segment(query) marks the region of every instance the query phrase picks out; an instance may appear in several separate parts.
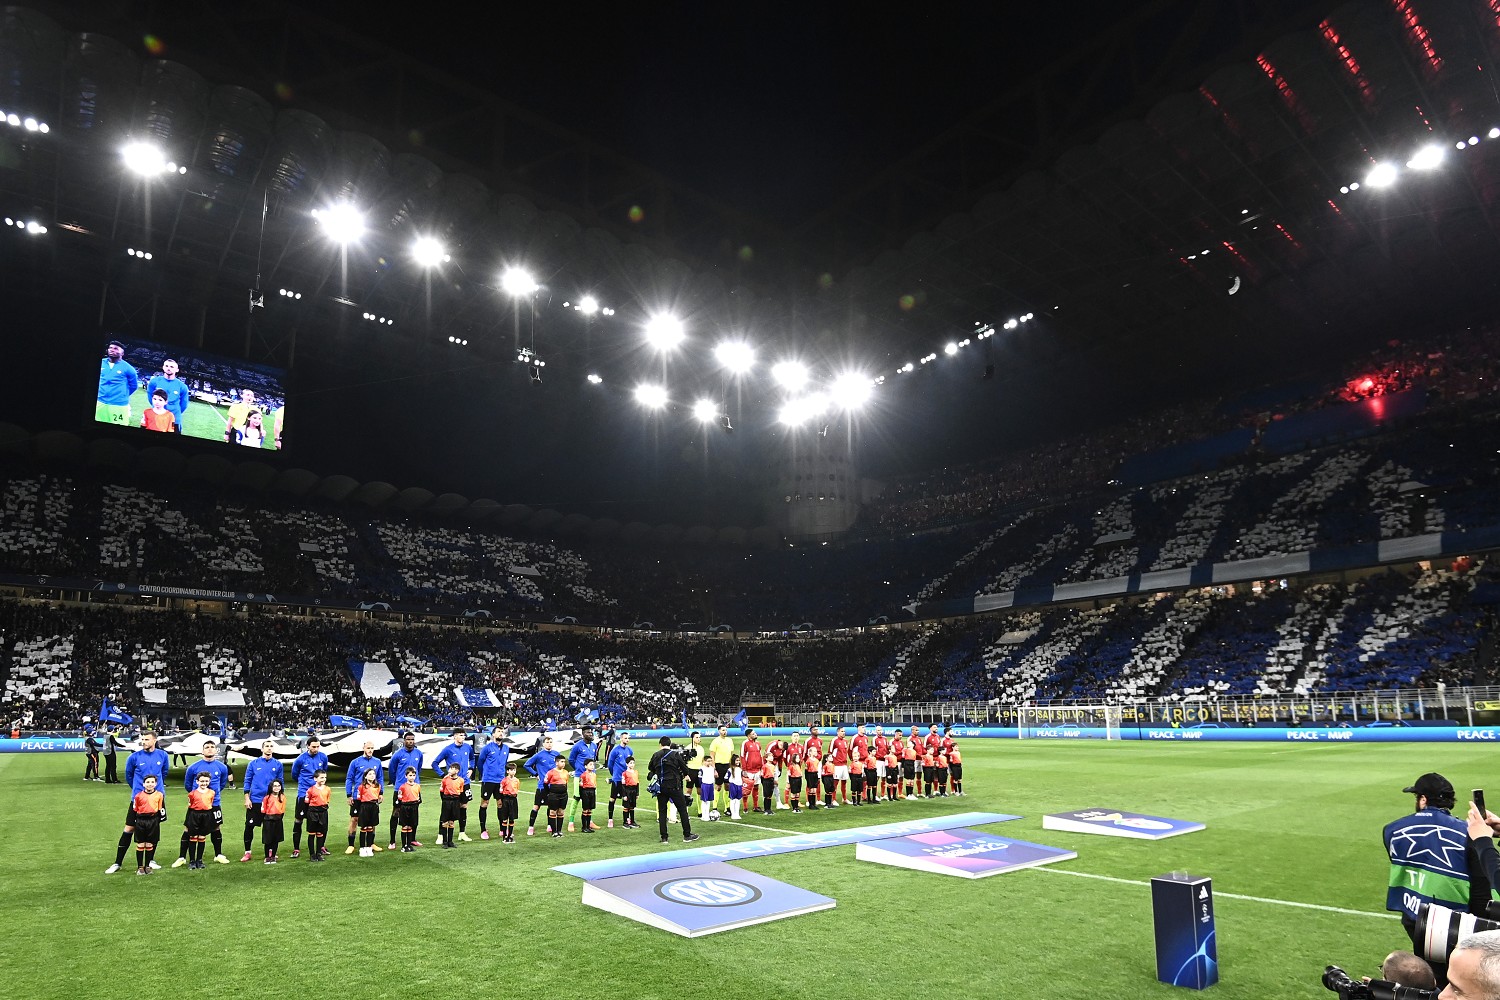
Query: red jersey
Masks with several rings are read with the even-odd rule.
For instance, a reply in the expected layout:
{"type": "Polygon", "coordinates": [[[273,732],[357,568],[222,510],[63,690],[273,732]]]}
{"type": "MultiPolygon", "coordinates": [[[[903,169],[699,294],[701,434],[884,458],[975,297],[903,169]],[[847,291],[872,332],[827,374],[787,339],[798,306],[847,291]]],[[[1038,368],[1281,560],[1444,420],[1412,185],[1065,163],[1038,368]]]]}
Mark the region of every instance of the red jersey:
{"type": "Polygon", "coordinates": [[[566,772],[559,768],[554,767],[547,772],[545,779],[545,784],[552,786],[567,786],[568,780],[566,772]]]}
{"type": "Polygon", "coordinates": [[[440,784],[440,797],[449,798],[461,797],[465,791],[463,778],[459,775],[448,775],[443,777],[440,784]]]}
{"type": "Polygon", "coordinates": [[[156,814],[164,807],[164,797],[160,791],[149,792],[141,791],[134,796],[132,803],[132,812],[139,814],[156,814]]]}
{"type": "Polygon", "coordinates": [[[152,409],[147,409],[143,416],[142,427],[147,430],[163,432],[170,432],[174,430],[175,422],[175,415],[170,411],[164,411],[159,414],[152,409]]]}
{"type": "Polygon", "coordinates": [[[196,788],[188,793],[188,810],[205,811],[211,811],[214,807],[214,793],[212,788],[196,788]]]}
{"type": "Polygon", "coordinates": [[[948,768],[948,760],[947,756],[940,752],[935,756],[935,764],[938,769],[942,770],[948,768]]]}
{"type": "Polygon", "coordinates": [[[763,763],[762,752],[758,741],[754,736],[744,740],[741,752],[742,766],[745,770],[759,772],[763,763]]]}
{"type": "Polygon", "coordinates": [[[626,786],[634,787],[639,785],[638,773],[632,769],[626,769],[622,774],[621,783],[626,786]]]}
{"type": "Polygon", "coordinates": [[[936,765],[934,755],[929,751],[923,755],[922,762],[924,770],[934,769],[936,765]]]}
{"type": "Polygon", "coordinates": [[[935,752],[940,748],[942,741],[942,736],[935,732],[928,734],[925,740],[925,746],[929,752],[935,752]]]}
{"type": "Polygon", "coordinates": [[[873,745],[876,756],[881,757],[885,757],[891,744],[883,734],[876,736],[873,745]]]}
{"type": "Polygon", "coordinates": [[[862,775],[865,769],[865,764],[861,756],[851,756],[848,766],[851,775],[858,774],[862,775]]]}
{"type": "Polygon", "coordinates": [[[366,802],[379,801],[382,797],[382,790],[378,784],[365,782],[361,782],[356,790],[356,799],[361,802],[366,802]]]}
{"type": "Polygon", "coordinates": [[[886,765],[888,772],[894,772],[898,767],[898,760],[897,755],[893,752],[888,752],[886,759],[886,765]]]}
{"type": "Polygon", "coordinates": [[[405,782],[398,787],[397,794],[397,800],[402,803],[416,803],[421,801],[421,785],[415,782],[405,782]]]}
{"type": "Polygon", "coordinates": [[[785,755],[788,760],[804,760],[807,752],[806,747],[799,741],[794,739],[787,742],[785,749],[785,755]]]}
{"type": "Polygon", "coordinates": [[[956,745],[955,741],[950,737],[952,736],[945,735],[941,741],[940,748],[943,753],[949,753],[956,745]]]}
{"type": "Polygon", "coordinates": [[[796,757],[789,757],[787,760],[787,772],[789,778],[800,778],[803,772],[801,760],[796,757]]]}
{"type": "Polygon", "coordinates": [[[305,798],[309,807],[326,807],[329,803],[331,795],[331,787],[326,785],[314,785],[309,788],[305,798]]]}
{"type": "Polygon", "coordinates": [[[514,776],[507,775],[500,783],[500,795],[505,796],[518,796],[520,787],[519,779],[514,776]]]}
{"type": "Polygon", "coordinates": [[[580,789],[593,789],[597,788],[597,784],[596,771],[585,770],[579,774],[579,785],[580,789]]]}
{"type": "Polygon", "coordinates": [[[775,779],[777,776],[777,771],[773,763],[767,762],[764,766],[760,774],[763,779],[775,779]]]}
{"type": "Polygon", "coordinates": [[[961,754],[956,746],[948,752],[948,757],[950,764],[956,765],[961,764],[961,754]]]}
{"type": "Polygon", "coordinates": [[[863,755],[868,756],[869,742],[866,736],[862,734],[856,734],[851,741],[851,747],[859,749],[863,755]]]}
{"type": "Polygon", "coordinates": [[[916,761],[917,755],[914,744],[907,743],[902,752],[902,759],[906,761],[916,761]]]}
{"type": "Polygon", "coordinates": [[[261,813],[266,816],[278,816],[285,814],[285,794],[280,795],[266,794],[261,803],[261,813]]]}
{"type": "Polygon", "coordinates": [[[815,750],[820,759],[823,755],[823,743],[820,737],[815,735],[809,735],[805,742],[807,748],[810,753],[815,750]]]}
{"type": "Polygon", "coordinates": [[[828,761],[822,766],[822,773],[824,777],[828,777],[830,778],[834,776],[834,765],[830,757],[828,761]]]}
{"type": "Polygon", "coordinates": [[[831,753],[832,763],[836,766],[844,766],[848,763],[849,757],[849,745],[846,739],[840,737],[834,739],[831,746],[831,753]]]}

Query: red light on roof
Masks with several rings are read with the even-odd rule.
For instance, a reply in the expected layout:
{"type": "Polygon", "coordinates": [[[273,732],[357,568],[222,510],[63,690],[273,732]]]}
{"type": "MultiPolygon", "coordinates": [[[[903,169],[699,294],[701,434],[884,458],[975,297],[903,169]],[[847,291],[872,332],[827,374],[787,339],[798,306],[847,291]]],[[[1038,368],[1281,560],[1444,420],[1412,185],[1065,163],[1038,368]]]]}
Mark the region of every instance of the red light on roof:
{"type": "MultiPolygon", "coordinates": [[[[1362,98],[1368,105],[1373,99],[1373,89],[1363,74],[1359,63],[1352,53],[1342,42],[1337,30],[1329,20],[1325,20],[1318,25],[1320,32],[1354,80],[1362,98]]],[[[1491,4],[1500,3],[1500,0],[1491,0],[1491,4]]],[[[1496,17],[1500,17],[1499,11],[1496,17]]]]}
{"type": "Polygon", "coordinates": [[[1430,34],[1420,22],[1409,0],[1392,0],[1394,8],[1402,18],[1409,39],[1421,49],[1427,60],[1431,69],[1435,73],[1441,69],[1442,62],[1433,45],[1430,34]]]}

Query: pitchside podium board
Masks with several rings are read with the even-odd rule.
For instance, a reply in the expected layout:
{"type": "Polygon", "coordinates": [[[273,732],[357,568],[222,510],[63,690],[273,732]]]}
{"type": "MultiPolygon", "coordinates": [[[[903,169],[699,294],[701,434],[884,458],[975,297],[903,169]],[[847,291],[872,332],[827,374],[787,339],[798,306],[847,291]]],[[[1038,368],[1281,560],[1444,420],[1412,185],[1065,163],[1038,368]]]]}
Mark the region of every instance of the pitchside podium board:
{"type": "Polygon", "coordinates": [[[1210,878],[1190,875],[1184,872],[1173,872],[1151,878],[1152,901],[1158,978],[1163,983],[1195,989],[1204,989],[1218,982],[1214,905],[1210,878]]]}

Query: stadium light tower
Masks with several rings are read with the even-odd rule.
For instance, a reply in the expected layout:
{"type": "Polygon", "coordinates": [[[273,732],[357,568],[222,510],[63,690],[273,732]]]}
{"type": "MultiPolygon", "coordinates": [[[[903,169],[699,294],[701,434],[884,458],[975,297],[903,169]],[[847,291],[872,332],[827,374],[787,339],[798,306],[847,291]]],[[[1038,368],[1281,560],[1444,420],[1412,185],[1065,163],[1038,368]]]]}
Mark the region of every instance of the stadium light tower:
{"type": "Polygon", "coordinates": [[[755,366],[755,354],[750,345],[742,341],[725,341],[715,347],[714,352],[716,358],[723,368],[735,375],[747,373],[755,366]]]}
{"type": "Polygon", "coordinates": [[[578,310],[587,316],[592,316],[598,313],[600,308],[599,304],[596,298],[591,295],[584,295],[578,302],[578,310]]]}
{"type": "Polygon", "coordinates": [[[529,296],[540,288],[533,276],[523,268],[513,266],[506,268],[501,277],[501,286],[506,293],[515,297],[529,296]]]}
{"type": "Polygon", "coordinates": [[[654,384],[641,384],[636,387],[634,394],[637,402],[650,409],[658,410],[662,409],[667,405],[668,397],[666,389],[662,386],[654,384]]]}
{"type": "Polygon", "coordinates": [[[326,209],[313,211],[313,216],[318,219],[329,238],[342,245],[346,245],[359,239],[365,231],[365,220],[363,214],[349,202],[339,202],[326,209]]]}
{"type": "Polygon", "coordinates": [[[443,244],[433,237],[424,236],[416,239],[412,247],[412,257],[421,267],[430,268],[451,260],[443,244]]]}
{"type": "Polygon", "coordinates": [[[686,337],[685,327],[681,320],[670,314],[657,314],[649,319],[645,327],[645,333],[647,342],[661,351],[668,351],[680,345],[686,337]]]}
{"type": "Polygon", "coordinates": [[[873,393],[874,384],[868,376],[855,372],[849,372],[836,377],[829,389],[829,397],[833,405],[844,410],[856,410],[862,408],[869,400],[873,393]]]}
{"type": "Polygon", "coordinates": [[[122,159],[127,169],[143,177],[153,177],[177,170],[176,165],[167,160],[161,148],[155,144],[138,140],[127,143],[121,150],[122,159]]]}
{"type": "Polygon", "coordinates": [[[719,406],[715,401],[702,397],[693,404],[692,411],[695,418],[703,423],[715,422],[719,415],[719,406]]]}

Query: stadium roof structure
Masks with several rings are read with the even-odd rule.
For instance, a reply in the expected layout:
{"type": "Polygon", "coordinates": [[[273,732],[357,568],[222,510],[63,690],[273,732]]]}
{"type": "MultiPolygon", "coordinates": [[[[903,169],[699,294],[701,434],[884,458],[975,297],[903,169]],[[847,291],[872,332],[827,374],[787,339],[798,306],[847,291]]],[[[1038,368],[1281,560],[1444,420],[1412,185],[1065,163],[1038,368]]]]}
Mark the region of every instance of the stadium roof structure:
{"type": "MultiPolygon", "coordinates": [[[[83,364],[104,331],[201,346],[290,368],[307,449],[284,457],[292,465],[346,466],[369,503],[456,512],[472,494],[615,520],[746,522],[758,471],[792,433],[775,424],[776,389],[723,377],[703,349],[672,363],[678,403],[705,392],[731,412],[737,435],[716,435],[686,420],[637,418],[625,389],[665,363],[639,346],[638,327],[659,308],[682,314],[702,347],[730,332],[757,340],[763,359],[796,354],[829,374],[844,366],[883,379],[884,410],[859,433],[866,468],[883,472],[980,457],[1006,444],[1193,393],[1224,392],[1416,327],[1463,320],[1486,306],[1500,257],[1494,198],[1500,187],[1500,17],[1488,0],[1364,0],[1346,5],[1153,0],[1084,35],[1005,14],[1031,34],[968,38],[965,23],[937,24],[951,48],[888,70],[896,84],[948,59],[990,58],[991,85],[951,87],[942,124],[871,175],[820,194],[802,215],[742,208],[708,180],[680,179],[473,81],[474,40],[448,65],[440,46],[464,46],[462,25],[436,25],[424,61],[398,48],[411,26],[350,25],[285,4],[195,6],[180,15],[146,4],[37,4],[0,13],[0,212],[13,223],[0,232],[0,294],[14,325],[61,331],[17,348],[20,363],[51,373],[45,400],[57,403],[59,372],[83,364]],[[340,250],[324,238],[314,215],[342,201],[364,209],[366,235],[340,250]],[[152,140],[172,167],[147,180],[120,169],[126,140],[152,140]],[[542,284],[526,303],[500,289],[502,266],[523,263],[542,284]],[[409,259],[417,235],[440,239],[451,259],[427,269],[409,259]],[[586,314],[576,307],[587,293],[615,315],[586,314]],[[522,347],[548,367],[515,364],[522,347]]],[[[36,429],[77,428],[72,411],[45,410],[39,388],[22,386],[3,415],[36,429]]],[[[641,113],[597,76],[601,117],[641,113]]]]}

